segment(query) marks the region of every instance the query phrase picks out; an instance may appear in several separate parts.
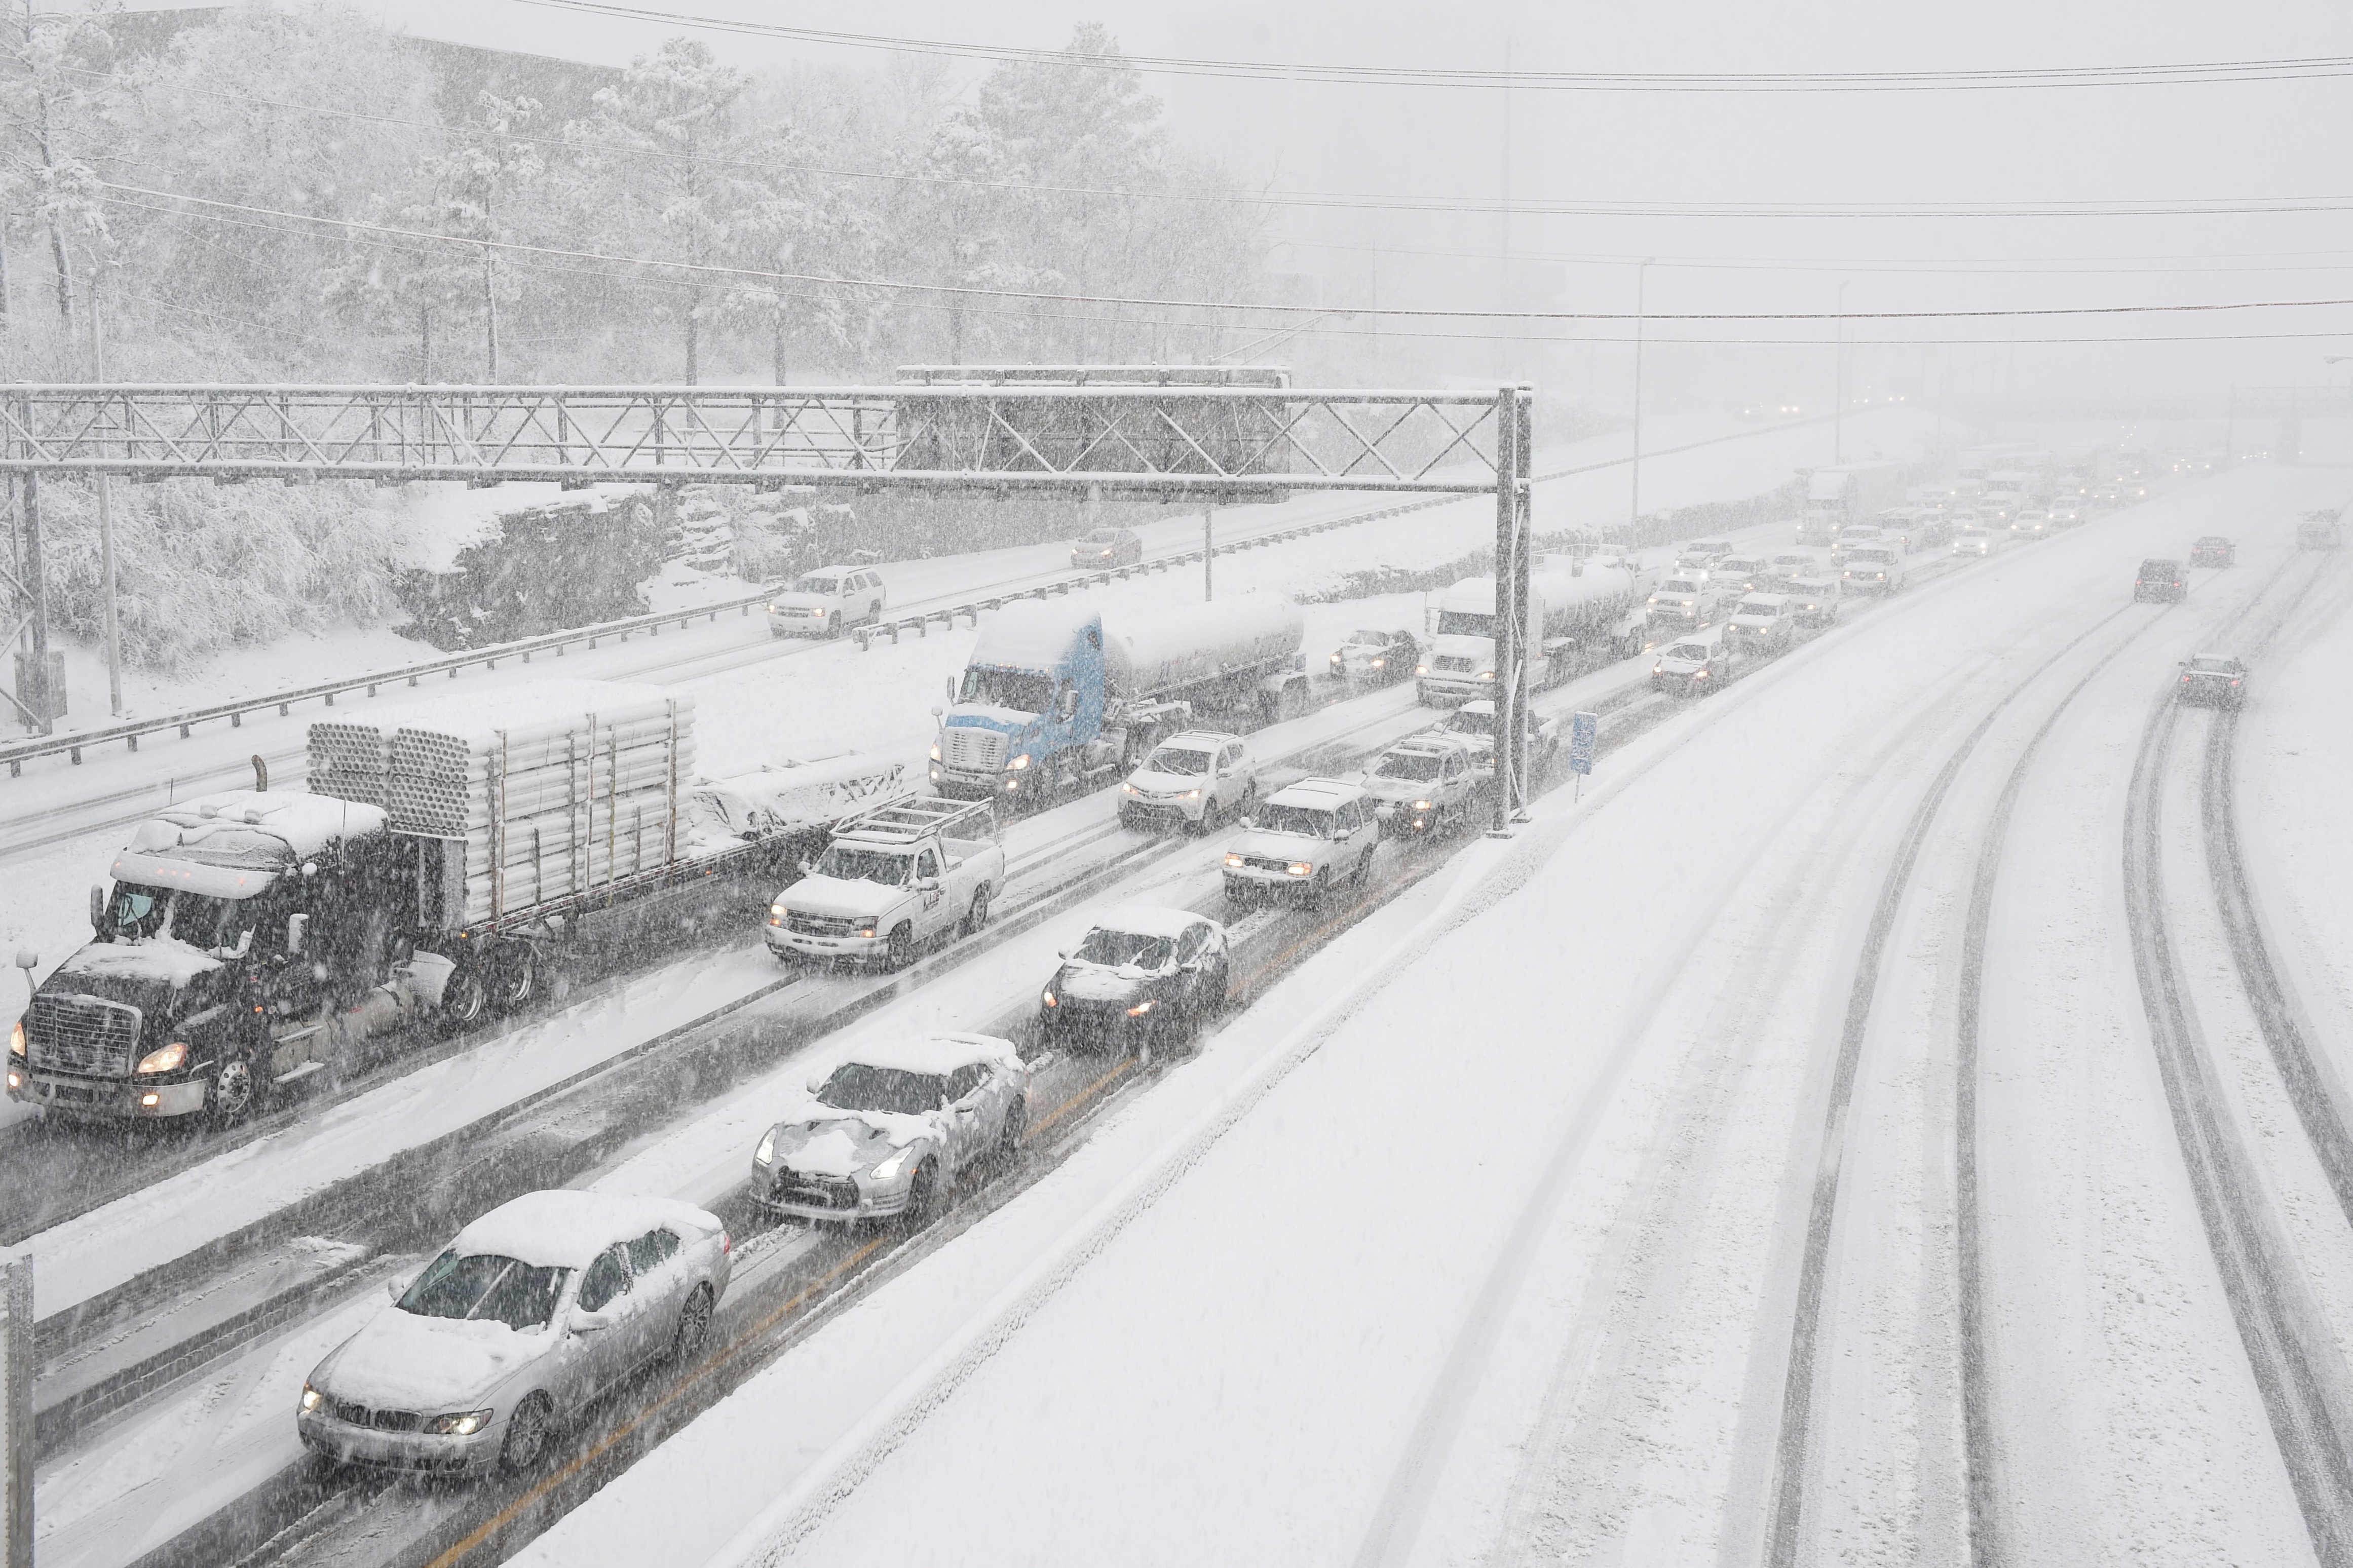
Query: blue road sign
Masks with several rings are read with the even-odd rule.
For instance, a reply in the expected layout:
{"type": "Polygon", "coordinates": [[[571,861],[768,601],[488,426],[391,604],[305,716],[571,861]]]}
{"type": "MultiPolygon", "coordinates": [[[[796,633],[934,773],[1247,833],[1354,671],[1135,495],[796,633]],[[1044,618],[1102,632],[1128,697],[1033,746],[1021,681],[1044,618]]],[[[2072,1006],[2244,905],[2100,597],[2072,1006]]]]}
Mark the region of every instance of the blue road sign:
{"type": "Polygon", "coordinates": [[[1598,733],[1598,714],[1590,711],[1581,711],[1572,715],[1569,742],[1569,764],[1574,773],[1588,775],[1592,771],[1598,733]]]}

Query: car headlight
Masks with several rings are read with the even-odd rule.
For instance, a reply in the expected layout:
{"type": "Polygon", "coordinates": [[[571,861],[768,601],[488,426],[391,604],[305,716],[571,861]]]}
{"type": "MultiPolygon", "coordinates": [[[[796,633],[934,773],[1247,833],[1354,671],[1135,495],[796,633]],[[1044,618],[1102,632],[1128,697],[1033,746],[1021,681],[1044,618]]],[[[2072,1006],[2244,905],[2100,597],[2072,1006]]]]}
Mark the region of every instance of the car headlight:
{"type": "Polygon", "coordinates": [[[1123,793],[1131,795],[1140,793],[1135,785],[1131,782],[1123,782],[1121,788],[1123,793]]]}
{"type": "Polygon", "coordinates": [[[755,1151],[755,1163],[762,1166],[771,1165],[774,1161],[776,1138],[776,1130],[773,1126],[764,1136],[755,1151]]]}
{"type": "Polygon", "coordinates": [[[1416,669],[1417,676],[1427,676],[1430,670],[1426,665],[1417,665],[1416,669]]]}
{"type": "Polygon", "coordinates": [[[1177,798],[1187,800],[1197,799],[1200,797],[1201,792],[1198,788],[1184,791],[1177,798]]]}
{"type": "Polygon", "coordinates": [[[162,1073],[174,1070],[185,1065],[190,1051],[186,1043],[174,1041],[147,1055],[138,1064],[134,1073],[141,1075],[162,1073]]]}
{"type": "Polygon", "coordinates": [[[1386,658],[1377,658],[1370,661],[1371,668],[1385,668],[1386,658]]]}
{"type": "Polygon", "coordinates": [[[1288,874],[1294,877],[1306,877],[1312,875],[1315,868],[1313,863],[1305,862],[1294,862],[1289,864],[1287,868],[1288,874]]]}
{"type": "Polygon", "coordinates": [[[315,1413],[326,1400],[323,1393],[306,1382],[300,1395],[300,1409],[302,1414],[315,1413]]]}
{"type": "Polygon", "coordinates": [[[1412,809],[1418,812],[1426,812],[1432,809],[1432,803],[1425,800],[1414,802],[1412,809]]]}
{"type": "Polygon", "coordinates": [[[766,605],[766,609],[771,613],[777,613],[780,609],[779,605],[772,602],[766,605]]]}
{"type": "Polygon", "coordinates": [[[431,1435],[470,1436],[487,1425],[494,1414],[493,1410],[485,1409],[469,1412],[447,1414],[431,1418],[424,1424],[423,1430],[431,1435]]]}
{"type": "Polygon", "coordinates": [[[1029,766],[1031,760],[1030,754],[1023,753],[1012,759],[1007,765],[1008,771],[1017,771],[1025,769],[1029,766]]]}
{"type": "Polygon", "coordinates": [[[24,1057],[27,1054],[25,1025],[21,1019],[16,1022],[12,1030],[9,1047],[10,1054],[18,1057],[24,1057]]]}
{"type": "Polygon", "coordinates": [[[825,607],[819,607],[811,612],[816,616],[821,618],[828,613],[825,607]]]}
{"type": "Polygon", "coordinates": [[[1242,868],[1245,865],[1244,858],[1240,853],[1228,853],[1225,857],[1225,865],[1230,868],[1242,868]]]}
{"type": "Polygon", "coordinates": [[[1041,996],[1042,1005],[1047,1007],[1051,1008],[1059,1005],[1058,998],[1050,987],[1042,992],[1041,996]]]}
{"type": "Polygon", "coordinates": [[[1652,673],[1654,676],[1663,674],[1663,664],[1654,664],[1652,673]]]}
{"type": "Polygon", "coordinates": [[[1335,651],[1330,657],[1329,662],[1335,667],[1342,665],[1344,661],[1341,654],[1335,651]]]}
{"type": "Polygon", "coordinates": [[[911,1144],[901,1149],[873,1167],[869,1173],[871,1179],[886,1182],[897,1180],[914,1151],[915,1145],[911,1144]]]}
{"type": "Polygon", "coordinates": [[[1493,669],[1481,671],[1479,679],[1482,680],[1493,680],[1495,677],[1493,669]]]}
{"type": "Polygon", "coordinates": [[[1152,1011],[1155,1005],[1155,999],[1147,999],[1126,1010],[1126,1016],[1133,1018],[1145,1016],[1152,1011]]]}

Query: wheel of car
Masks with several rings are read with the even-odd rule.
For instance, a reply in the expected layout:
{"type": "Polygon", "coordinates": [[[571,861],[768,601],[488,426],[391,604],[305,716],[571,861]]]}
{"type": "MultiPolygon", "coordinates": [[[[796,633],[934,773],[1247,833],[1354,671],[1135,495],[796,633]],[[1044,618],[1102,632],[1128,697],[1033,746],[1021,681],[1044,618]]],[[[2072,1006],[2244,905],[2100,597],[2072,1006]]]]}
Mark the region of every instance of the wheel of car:
{"type": "Polygon", "coordinates": [[[988,919],[990,900],[988,889],[984,884],[976,890],[961,929],[964,935],[970,935],[977,932],[985,927],[988,919]]]}
{"type": "Polygon", "coordinates": [[[902,1215],[910,1227],[919,1229],[928,1225],[934,1215],[938,1201],[938,1180],[936,1163],[927,1159],[917,1169],[911,1179],[908,1202],[902,1215]]]}
{"type": "Polygon", "coordinates": [[[1027,1125],[1027,1095],[1017,1099],[1008,1110],[997,1147],[997,1155],[1000,1164],[1009,1167],[1018,1162],[1022,1153],[1022,1142],[1027,1125]]]}
{"type": "Polygon", "coordinates": [[[207,1101],[213,1120],[223,1126],[236,1124],[258,1110],[267,1102],[270,1086],[267,1056],[251,1047],[245,1047],[225,1062],[217,1071],[207,1101]]]}
{"type": "Polygon", "coordinates": [[[911,922],[902,921],[892,929],[888,936],[884,964],[885,971],[894,973],[904,968],[913,957],[913,934],[911,922]]]}
{"type": "Polygon", "coordinates": [[[545,1453],[554,1428],[552,1405],[545,1393],[535,1392],[526,1396],[511,1415],[501,1454],[502,1466],[510,1472],[521,1472],[536,1465],[545,1453]]]}
{"type": "Polygon", "coordinates": [[[681,1308],[670,1349],[669,1359],[673,1365],[682,1367],[697,1353],[707,1333],[713,1310],[713,1301],[710,1287],[699,1286],[681,1308]]]}
{"type": "Polygon", "coordinates": [[[1351,888],[1361,889],[1366,886],[1369,879],[1371,863],[1374,857],[1374,847],[1368,847],[1359,859],[1350,878],[1351,888]]]}

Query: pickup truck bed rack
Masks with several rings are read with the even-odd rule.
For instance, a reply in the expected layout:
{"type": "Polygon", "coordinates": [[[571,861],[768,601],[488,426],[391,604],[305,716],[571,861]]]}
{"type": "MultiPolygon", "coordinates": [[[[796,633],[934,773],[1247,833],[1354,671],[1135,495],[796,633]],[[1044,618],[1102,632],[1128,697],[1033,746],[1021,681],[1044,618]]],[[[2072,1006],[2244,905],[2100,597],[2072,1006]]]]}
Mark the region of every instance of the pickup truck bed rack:
{"type": "Polygon", "coordinates": [[[877,845],[909,846],[934,835],[944,837],[995,838],[1000,830],[993,800],[957,801],[943,797],[913,797],[850,818],[835,830],[834,838],[877,845]]]}

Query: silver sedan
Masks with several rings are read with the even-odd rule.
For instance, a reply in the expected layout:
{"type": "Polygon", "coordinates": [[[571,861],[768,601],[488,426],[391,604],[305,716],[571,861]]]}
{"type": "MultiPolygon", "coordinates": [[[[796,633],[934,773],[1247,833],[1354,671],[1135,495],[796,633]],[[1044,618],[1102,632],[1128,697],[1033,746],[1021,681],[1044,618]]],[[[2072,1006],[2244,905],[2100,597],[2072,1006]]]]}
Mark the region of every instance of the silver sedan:
{"type": "Polygon", "coordinates": [[[698,1351],[732,1268],[732,1243],[721,1220],[685,1203],[559,1189],[518,1197],[470,1224],[412,1280],[392,1284],[393,1303],[319,1363],[303,1387],[297,1412],[300,1439],[332,1463],[446,1473],[525,1469],[540,1460],[553,1436],[587,1405],[664,1354],[682,1363],[698,1351]]]}

